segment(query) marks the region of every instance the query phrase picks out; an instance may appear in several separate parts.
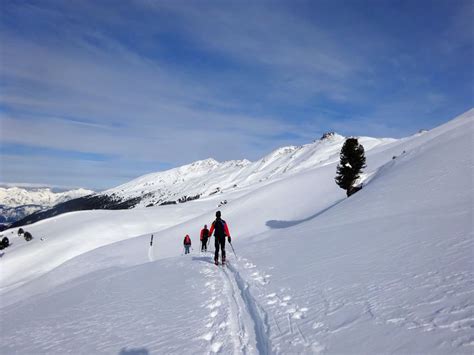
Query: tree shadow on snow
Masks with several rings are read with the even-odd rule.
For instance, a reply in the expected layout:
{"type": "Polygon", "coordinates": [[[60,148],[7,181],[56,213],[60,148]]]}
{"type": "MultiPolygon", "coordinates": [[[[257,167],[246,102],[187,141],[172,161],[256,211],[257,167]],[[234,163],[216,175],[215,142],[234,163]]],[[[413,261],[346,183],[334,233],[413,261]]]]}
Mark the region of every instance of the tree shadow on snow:
{"type": "Polygon", "coordinates": [[[149,355],[149,351],[145,348],[133,348],[127,349],[127,347],[124,348],[123,347],[119,353],[119,355],[149,355]]]}
{"type": "Polygon", "coordinates": [[[290,221],[278,220],[270,220],[266,222],[266,226],[267,226],[273,229],[283,229],[287,228],[306,222],[315,218],[321,215],[346,199],[347,198],[342,198],[344,199],[339,200],[333,204],[318,212],[306,218],[299,220],[290,221]]]}
{"type": "Polygon", "coordinates": [[[202,256],[196,257],[198,256],[193,256],[192,259],[194,261],[198,261],[205,262],[209,263],[214,264],[213,258],[210,256],[202,256]]]}

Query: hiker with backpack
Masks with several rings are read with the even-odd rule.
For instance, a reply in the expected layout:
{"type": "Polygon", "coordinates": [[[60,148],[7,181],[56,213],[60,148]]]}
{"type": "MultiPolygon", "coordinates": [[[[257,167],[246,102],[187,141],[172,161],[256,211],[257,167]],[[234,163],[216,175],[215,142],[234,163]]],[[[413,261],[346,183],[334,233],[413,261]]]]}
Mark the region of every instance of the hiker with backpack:
{"type": "Polygon", "coordinates": [[[229,230],[226,222],[221,219],[221,212],[217,211],[215,220],[212,224],[209,233],[210,237],[214,231],[215,241],[215,255],[214,260],[216,265],[218,265],[219,251],[219,247],[221,250],[222,260],[222,264],[225,264],[226,260],[225,243],[225,238],[228,238],[229,243],[231,243],[231,238],[229,230]]]}
{"type": "Polygon", "coordinates": [[[185,254],[186,254],[190,253],[191,243],[191,237],[190,239],[189,235],[186,235],[184,239],[183,243],[185,250],[185,254]]]}
{"type": "Polygon", "coordinates": [[[207,252],[207,246],[209,235],[209,231],[206,224],[204,227],[201,231],[200,234],[201,248],[201,252],[207,252]]]}

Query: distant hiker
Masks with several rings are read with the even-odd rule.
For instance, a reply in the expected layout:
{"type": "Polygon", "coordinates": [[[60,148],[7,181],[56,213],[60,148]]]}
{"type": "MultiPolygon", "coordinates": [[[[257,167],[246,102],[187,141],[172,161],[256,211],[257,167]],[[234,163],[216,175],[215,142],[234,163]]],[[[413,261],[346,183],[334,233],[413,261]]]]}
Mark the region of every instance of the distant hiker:
{"type": "Polygon", "coordinates": [[[214,231],[215,241],[215,255],[214,260],[216,265],[218,265],[219,247],[221,248],[222,254],[222,264],[225,264],[226,260],[225,243],[225,237],[228,237],[229,242],[231,242],[231,238],[229,230],[226,222],[221,219],[221,212],[217,211],[215,220],[212,224],[209,233],[210,237],[214,231]]]}
{"type": "Polygon", "coordinates": [[[185,250],[185,254],[186,254],[190,253],[189,249],[191,248],[191,237],[190,239],[189,235],[186,235],[184,239],[183,245],[184,245],[185,250]]]}
{"type": "Polygon", "coordinates": [[[206,224],[204,227],[201,231],[200,234],[200,240],[202,244],[201,247],[201,252],[206,252],[207,250],[207,245],[209,236],[210,234],[206,224]]]}

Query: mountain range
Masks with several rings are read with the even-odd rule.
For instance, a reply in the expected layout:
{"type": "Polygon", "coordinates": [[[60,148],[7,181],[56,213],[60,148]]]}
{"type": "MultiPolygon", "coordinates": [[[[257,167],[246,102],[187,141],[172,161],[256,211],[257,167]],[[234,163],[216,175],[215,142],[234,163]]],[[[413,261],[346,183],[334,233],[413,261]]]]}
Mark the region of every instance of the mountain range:
{"type": "MultiPolygon", "coordinates": [[[[288,146],[277,149],[259,160],[252,162],[248,160],[235,160],[219,162],[211,158],[168,170],[144,175],[122,185],[97,193],[65,201],[47,210],[43,209],[13,223],[12,227],[33,223],[39,220],[71,211],[97,209],[124,209],[184,203],[204,197],[221,194],[231,191],[244,191],[250,187],[264,185],[299,172],[310,170],[315,167],[330,164],[338,161],[340,149],[346,138],[334,132],[328,132],[314,142],[300,146],[288,146]]],[[[383,138],[360,137],[359,142],[368,150],[394,143],[397,139],[383,138]]]]}
{"type": "Polygon", "coordinates": [[[61,192],[54,192],[49,188],[36,188],[30,189],[15,187],[10,187],[6,188],[0,187],[0,223],[11,223],[21,219],[35,212],[42,211],[50,208],[57,204],[81,197],[89,195],[94,193],[94,191],[80,188],[61,192]]]}

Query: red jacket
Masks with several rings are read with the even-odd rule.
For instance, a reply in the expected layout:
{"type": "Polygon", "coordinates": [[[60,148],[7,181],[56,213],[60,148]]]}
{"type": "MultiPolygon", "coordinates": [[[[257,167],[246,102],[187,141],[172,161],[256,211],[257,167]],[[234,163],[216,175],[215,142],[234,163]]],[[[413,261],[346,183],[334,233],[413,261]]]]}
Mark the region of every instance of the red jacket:
{"type": "Polygon", "coordinates": [[[184,239],[184,243],[182,244],[187,245],[191,245],[191,240],[189,236],[190,235],[186,235],[184,239]]]}
{"type": "Polygon", "coordinates": [[[207,233],[207,237],[208,237],[212,234],[210,234],[208,229],[207,228],[203,228],[200,233],[200,240],[202,241],[204,237],[205,233],[206,231],[207,233]]]}
{"type": "MultiPolygon", "coordinates": [[[[227,223],[223,220],[222,219],[220,220],[223,224],[225,236],[230,237],[230,234],[227,223]]],[[[215,225],[215,221],[214,221],[211,226],[209,233],[210,236],[212,236],[213,231],[214,233],[215,225]]]]}

